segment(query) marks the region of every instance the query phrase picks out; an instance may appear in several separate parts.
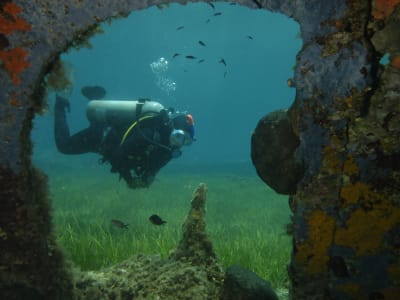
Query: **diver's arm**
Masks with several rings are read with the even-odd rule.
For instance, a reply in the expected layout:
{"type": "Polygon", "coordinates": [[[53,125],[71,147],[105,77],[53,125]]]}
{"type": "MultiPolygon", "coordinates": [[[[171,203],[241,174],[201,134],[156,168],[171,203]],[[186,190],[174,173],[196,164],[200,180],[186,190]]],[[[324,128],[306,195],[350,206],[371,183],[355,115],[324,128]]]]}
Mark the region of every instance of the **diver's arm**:
{"type": "Polygon", "coordinates": [[[120,177],[125,181],[129,188],[134,189],[148,187],[147,181],[140,176],[133,176],[134,171],[131,171],[129,164],[129,160],[130,152],[135,150],[140,144],[140,138],[132,135],[122,145],[118,145],[117,149],[115,150],[109,158],[110,163],[112,167],[111,172],[115,173],[119,173],[120,177]]]}
{"type": "Polygon", "coordinates": [[[110,160],[112,167],[111,172],[118,172],[120,176],[120,180],[121,178],[125,181],[129,188],[135,189],[137,188],[148,187],[144,183],[141,178],[136,176],[132,176],[131,172],[128,167],[125,166],[122,159],[117,160],[119,161],[114,160],[110,160]]]}

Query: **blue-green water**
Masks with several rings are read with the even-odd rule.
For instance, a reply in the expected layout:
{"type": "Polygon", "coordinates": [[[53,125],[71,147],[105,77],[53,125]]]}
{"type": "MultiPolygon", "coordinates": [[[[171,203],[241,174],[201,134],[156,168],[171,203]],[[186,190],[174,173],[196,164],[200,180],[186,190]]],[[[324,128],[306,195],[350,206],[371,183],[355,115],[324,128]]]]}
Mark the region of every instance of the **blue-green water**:
{"type": "MultiPolygon", "coordinates": [[[[87,85],[102,85],[107,91],[106,99],[133,99],[144,97],[161,102],[164,106],[188,111],[194,116],[197,141],[183,150],[183,155],[162,169],[153,185],[147,190],[129,190],[117,175],[109,173],[109,166],[98,164],[99,155],[91,154],[69,156],[58,153],[53,138],[53,116],[54,94],[49,94],[48,100],[50,109],[45,115],[36,117],[32,138],[34,143],[34,163],[50,175],[50,187],[54,202],[56,224],[63,244],[72,254],[73,259],[84,268],[98,268],[107,264],[103,259],[111,253],[106,251],[97,257],[86,252],[94,246],[85,247],[82,241],[95,240],[99,243],[102,237],[112,238],[113,243],[126,243],[118,240],[120,232],[110,229],[109,222],[110,218],[120,218],[132,224],[127,234],[132,238],[144,233],[155,243],[146,250],[162,251],[157,246],[157,238],[167,237],[169,247],[173,247],[175,237],[179,239],[179,229],[187,211],[192,192],[199,182],[205,182],[209,188],[208,216],[211,234],[226,243],[217,245],[227,263],[242,259],[244,265],[268,278],[267,262],[277,263],[280,277],[286,270],[281,260],[288,261],[291,241],[284,234],[284,226],[289,220],[287,197],[275,194],[257,176],[250,159],[250,136],[260,118],[273,110],[290,107],[296,92],[287,86],[287,79],[292,77],[295,57],[301,46],[298,24],[283,15],[217,2],[214,10],[208,4],[172,5],[161,10],[155,7],[131,13],[127,19],[119,19],[102,25],[103,33],[90,39],[91,49],[72,50],[62,55],[62,59],[72,64],[75,70],[74,86],[68,120],[72,134],[88,125],[85,114],[87,101],[80,93],[81,87],[87,85]],[[164,234],[149,226],[147,217],[156,211],[170,220],[164,234]],[[282,257],[274,259],[275,252],[264,247],[275,242],[278,247],[286,247],[282,257]],[[228,259],[228,249],[235,249],[242,254],[228,259]],[[84,262],[86,256],[94,257],[94,262],[84,262]],[[103,232],[103,236],[98,236],[93,232],[103,232]],[[70,231],[70,240],[64,235],[70,231]],[[189,60],[186,55],[196,56],[189,60]],[[223,57],[227,66],[220,62],[223,57]]],[[[125,247],[122,254],[113,254],[108,263],[128,256],[131,248],[125,247]]],[[[273,280],[275,285],[281,285],[284,278],[273,280]]],[[[103,241],[100,248],[105,249],[107,242],[103,241]]]]}

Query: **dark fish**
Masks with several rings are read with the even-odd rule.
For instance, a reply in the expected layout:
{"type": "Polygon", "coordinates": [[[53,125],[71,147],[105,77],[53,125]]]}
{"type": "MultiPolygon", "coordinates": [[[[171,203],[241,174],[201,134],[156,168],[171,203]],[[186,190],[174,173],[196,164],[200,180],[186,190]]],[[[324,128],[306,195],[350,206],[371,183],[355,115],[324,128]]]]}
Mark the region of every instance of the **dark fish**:
{"type": "Polygon", "coordinates": [[[176,53],[171,57],[174,58],[180,55],[179,53],[176,53]]]}
{"type": "Polygon", "coordinates": [[[125,229],[127,229],[129,224],[127,224],[121,221],[116,219],[112,219],[111,221],[112,225],[118,228],[125,229]]]}
{"type": "Polygon", "coordinates": [[[205,61],[205,59],[201,59],[197,62],[200,63],[201,63],[205,61]]]}
{"type": "Polygon", "coordinates": [[[224,73],[224,78],[226,78],[227,72],[226,70],[224,73]]]}
{"type": "Polygon", "coordinates": [[[251,40],[253,40],[253,37],[249,35],[246,36],[246,37],[251,40]]]}
{"type": "Polygon", "coordinates": [[[162,220],[162,218],[155,214],[149,217],[150,222],[155,225],[162,225],[168,222],[165,222],[167,221],[162,220]]]}
{"type": "Polygon", "coordinates": [[[177,30],[181,30],[185,27],[184,26],[180,26],[175,29],[177,30]]]}
{"type": "Polygon", "coordinates": [[[104,98],[105,94],[106,96],[106,91],[103,87],[99,86],[85,86],[81,88],[81,92],[83,96],[84,96],[89,100],[94,100],[94,99],[98,100],[104,98]]]}
{"type": "Polygon", "coordinates": [[[217,12],[213,14],[215,15],[213,16],[219,16],[223,14],[221,12],[217,12]]]}
{"type": "Polygon", "coordinates": [[[196,57],[191,55],[184,56],[188,59],[196,59],[196,57]]]}
{"type": "Polygon", "coordinates": [[[169,3],[165,3],[167,4],[156,4],[156,7],[161,10],[164,8],[168,8],[169,7],[169,3]]]}
{"type": "Polygon", "coordinates": [[[215,7],[213,3],[209,2],[206,3],[209,5],[214,9],[215,9],[215,7]]]}
{"type": "Polygon", "coordinates": [[[253,0],[253,1],[257,6],[259,9],[262,9],[263,7],[260,1],[261,0],[253,0]]]}
{"type": "Polygon", "coordinates": [[[210,19],[208,19],[207,18],[206,23],[209,23],[210,21],[210,19]]]}
{"type": "Polygon", "coordinates": [[[227,65],[225,61],[224,58],[222,58],[217,62],[224,64],[226,67],[227,65]]]}
{"type": "Polygon", "coordinates": [[[203,41],[199,40],[198,43],[203,46],[207,46],[206,45],[203,41]]]}

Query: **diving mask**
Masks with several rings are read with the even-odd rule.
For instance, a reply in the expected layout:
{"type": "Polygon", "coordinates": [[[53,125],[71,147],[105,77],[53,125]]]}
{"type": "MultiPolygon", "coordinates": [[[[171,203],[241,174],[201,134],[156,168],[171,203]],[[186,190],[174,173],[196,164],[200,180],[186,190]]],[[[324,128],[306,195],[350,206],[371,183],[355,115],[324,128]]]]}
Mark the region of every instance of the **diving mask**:
{"type": "Polygon", "coordinates": [[[188,133],[183,130],[179,129],[175,129],[171,132],[169,140],[170,141],[170,145],[175,148],[180,148],[185,145],[189,145],[192,143],[192,139],[189,133],[188,133]]]}

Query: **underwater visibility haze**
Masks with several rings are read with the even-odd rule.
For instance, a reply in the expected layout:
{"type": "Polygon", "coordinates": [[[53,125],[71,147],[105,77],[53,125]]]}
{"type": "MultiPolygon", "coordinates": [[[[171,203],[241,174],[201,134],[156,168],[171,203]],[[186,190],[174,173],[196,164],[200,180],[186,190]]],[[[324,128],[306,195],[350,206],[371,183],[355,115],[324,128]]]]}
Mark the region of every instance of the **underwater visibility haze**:
{"type": "Polygon", "coordinates": [[[291,239],[285,233],[285,225],[291,221],[287,196],[277,194],[258,178],[250,160],[250,140],[252,131],[261,117],[277,109],[288,108],[294,100],[296,90],[288,87],[287,80],[293,76],[296,55],[301,46],[298,24],[287,17],[262,10],[254,10],[227,3],[214,2],[214,7],[204,3],[156,7],[131,13],[128,17],[101,24],[103,32],[90,38],[91,48],[71,49],[60,58],[68,64],[73,80],[73,89],[70,99],[71,111],[67,115],[71,134],[87,127],[86,108],[88,101],[81,92],[82,87],[97,85],[106,89],[105,99],[124,100],[147,98],[193,115],[196,141],[184,148],[181,157],[174,159],[158,173],[152,185],[147,189],[130,190],[117,174],[111,174],[109,164],[98,165],[99,156],[94,154],[64,155],[57,151],[53,135],[55,93],[48,92],[49,110],[42,116],[36,116],[32,138],[34,143],[34,163],[48,174],[54,209],[54,220],[59,241],[72,261],[83,270],[94,270],[119,262],[134,254],[145,253],[160,254],[166,258],[180,239],[180,231],[194,189],[201,181],[208,185],[207,228],[221,262],[226,266],[238,263],[271,282],[274,288],[287,288],[288,280],[286,269],[291,249],[291,239]]]}

